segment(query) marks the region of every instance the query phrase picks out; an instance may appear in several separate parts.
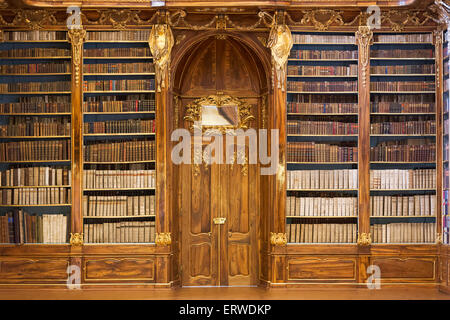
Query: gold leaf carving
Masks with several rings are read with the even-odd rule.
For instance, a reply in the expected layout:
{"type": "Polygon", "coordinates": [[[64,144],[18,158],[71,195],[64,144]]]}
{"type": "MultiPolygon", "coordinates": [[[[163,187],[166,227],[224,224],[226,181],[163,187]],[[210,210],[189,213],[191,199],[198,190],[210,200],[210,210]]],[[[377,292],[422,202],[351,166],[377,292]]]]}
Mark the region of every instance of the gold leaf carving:
{"type": "Polygon", "coordinates": [[[156,233],[155,237],[155,241],[156,245],[166,246],[171,244],[172,242],[171,237],[171,233],[169,232],[167,233],[156,233]]]}
{"type": "Polygon", "coordinates": [[[70,245],[75,246],[79,246],[83,245],[83,233],[70,233],[70,245]]]}
{"type": "Polygon", "coordinates": [[[291,49],[293,45],[293,41],[290,29],[287,25],[278,25],[274,23],[270,32],[267,47],[271,49],[273,67],[277,77],[278,83],[278,88],[285,92],[286,73],[286,69],[287,61],[291,49]]]}
{"type": "Polygon", "coordinates": [[[278,246],[282,246],[287,244],[287,238],[286,233],[272,233],[271,231],[270,236],[270,243],[273,245],[278,246]]]}
{"type": "Polygon", "coordinates": [[[359,50],[361,54],[361,61],[362,83],[365,88],[367,84],[367,75],[369,72],[369,52],[370,46],[373,42],[373,33],[368,26],[360,26],[357,32],[355,33],[357,42],[359,46],[359,50]]]}
{"type": "Polygon", "coordinates": [[[72,53],[74,69],[75,83],[78,86],[80,83],[81,72],[82,56],[82,49],[84,40],[86,36],[86,30],[82,29],[69,29],[68,33],[72,46],[72,53]]]}
{"type": "Polygon", "coordinates": [[[368,246],[370,245],[372,241],[371,240],[371,234],[369,233],[358,233],[358,237],[357,244],[361,246],[368,246]]]}
{"type": "Polygon", "coordinates": [[[157,24],[153,26],[148,42],[154,59],[155,65],[157,87],[157,91],[161,93],[161,87],[165,88],[165,78],[168,71],[172,48],[174,44],[174,40],[172,31],[169,25],[165,24],[157,24]]]}

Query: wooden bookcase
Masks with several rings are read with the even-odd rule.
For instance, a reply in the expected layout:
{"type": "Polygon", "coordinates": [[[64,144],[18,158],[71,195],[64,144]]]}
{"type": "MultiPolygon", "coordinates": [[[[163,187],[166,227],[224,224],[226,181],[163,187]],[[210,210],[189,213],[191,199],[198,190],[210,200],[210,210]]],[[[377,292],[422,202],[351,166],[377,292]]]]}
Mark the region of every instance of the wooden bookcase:
{"type": "Polygon", "coordinates": [[[352,152],[357,150],[358,136],[358,106],[357,83],[358,52],[354,33],[301,33],[293,32],[294,43],[288,63],[287,86],[287,196],[286,212],[288,243],[356,243],[358,214],[357,153],[352,152]],[[327,154],[327,149],[338,146],[341,157],[327,154]],[[335,83],[341,85],[350,84],[351,88],[334,88],[335,83]],[[323,83],[329,83],[330,88],[315,89],[323,83]],[[308,152],[315,152],[312,156],[306,156],[308,152]],[[322,152],[321,147],[327,148],[322,152]]]}
{"type": "MultiPolygon", "coordinates": [[[[138,285],[144,287],[170,287],[183,285],[184,274],[192,269],[200,275],[196,284],[202,284],[202,275],[217,267],[218,263],[182,265],[189,253],[201,262],[208,251],[212,257],[228,254],[227,264],[214,277],[224,279],[233,273],[235,284],[242,280],[238,272],[245,273],[244,256],[251,257],[246,278],[268,287],[291,287],[326,284],[364,287],[370,275],[367,268],[371,265],[379,265],[383,284],[413,284],[448,289],[448,234],[446,190],[448,186],[448,130],[444,129],[448,114],[448,53],[443,31],[431,20],[420,26],[408,24],[400,31],[387,24],[373,33],[365,27],[345,21],[345,25],[332,22],[326,26],[287,21],[295,40],[287,65],[286,79],[278,79],[271,63],[271,53],[266,44],[269,29],[220,29],[219,23],[201,28],[174,27],[174,45],[170,65],[160,92],[151,87],[114,90],[92,89],[92,81],[129,80],[156,80],[155,71],[137,69],[141,64],[153,62],[147,40],[152,23],[135,22],[150,16],[142,15],[119,26],[104,20],[94,24],[95,14],[89,12],[84,32],[67,33],[67,40],[46,41],[26,40],[0,42],[0,66],[67,61],[71,64],[69,72],[35,74],[27,71],[0,76],[0,85],[9,81],[19,82],[63,80],[70,81],[70,89],[57,91],[0,92],[0,103],[17,102],[28,97],[66,97],[65,108],[50,112],[1,112],[0,125],[6,125],[10,118],[30,117],[55,119],[70,118],[71,133],[62,137],[0,136],[0,141],[43,141],[61,139],[70,142],[70,158],[63,162],[33,161],[6,161],[0,165],[1,172],[16,165],[71,167],[71,182],[61,187],[71,191],[72,201],[64,206],[38,206],[31,213],[63,213],[68,219],[65,243],[0,245],[0,286],[34,285],[41,286],[66,285],[68,265],[80,267],[82,285],[138,285]],[[174,143],[169,139],[173,129],[188,126],[184,119],[185,106],[211,91],[215,94],[223,93],[238,96],[252,104],[255,118],[253,128],[280,129],[280,153],[277,175],[262,177],[255,174],[260,167],[249,167],[248,176],[239,171],[234,173],[249,185],[242,197],[251,210],[248,237],[239,231],[208,236],[213,221],[202,221],[203,213],[219,206],[222,212],[241,206],[233,196],[221,197],[220,191],[233,186],[233,179],[225,169],[216,167],[213,175],[202,166],[201,179],[209,184],[207,191],[198,185],[193,188],[194,170],[172,164],[170,156],[174,143]],[[370,159],[371,148],[384,141],[406,141],[425,139],[435,146],[435,157],[422,161],[391,161],[370,159]],[[425,216],[373,215],[373,196],[435,196],[435,212],[425,216]],[[86,156],[88,146],[101,146],[108,142],[134,140],[155,142],[155,157],[138,160],[89,160],[86,156]],[[155,196],[154,213],[128,216],[110,216],[110,210],[90,210],[84,196],[117,196],[128,198],[136,196],[155,196]],[[124,170],[155,170],[155,187],[120,187],[91,185],[87,170],[124,170]],[[92,238],[91,225],[112,221],[120,223],[133,221],[154,223],[154,237],[129,241],[92,238]],[[435,238],[431,233],[425,241],[375,241],[373,225],[385,223],[416,222],[434,226],[435,238]],[[382,188],[369,186],[377,173],[372,170],[415,170],[434,169],[434,184],[382,188]],[[346,147],[345,160],[321,158],[292,159],[292,143],[305,144],[313,143],[346,147]],[[295,202],[295,210],[286,202],[290,197],[303,198],[303,208],[307,208],[304,198],[351,199],[354,207],[345,217],[329,210],[303,212],[301,201],[295,202]],[[381,99],[403,99],[406,95],[433,105],[434,109],[376,111],[376,103],[381,99]],[[408,122],[427,121],[434,130],[411,133],[375,133],[373,128],[383,122],[408,122]],[[356,170],[358,180],[351,184],[311,184],[311,172],[325,169],[319,179],[337,171],[356,170]],[[104,131],[106,121],[154,121],[155,131],[104,131]],[[391,91],[373,88],[374,83],[385,81],[403,83],[416,80],[434,83],[434,88],[391,91]],[[47,48],[68,49],[67,54],[2,57],[3,52],[16,48],[47,48]],[[379,34],[402,35],[428,33],[431,41],[379,41],[379,34]],[[386,50],[385,56],[394,50],[412,51],[431,50],[430,57],[422,53],[401,58],[375,56],[375,50],[386,50]],[[204,236],[189,235],[192,247],[188,253],[184,242],[193,215],[195,227],[203,228],[204,236]],[[320,225],[316,238],[302,238],[302,225],[320,225]],[[331,225],[352,225],[344,231],[348,238],[331,238],[331,225]],[[339,123],[338,131],[310,131],[324,126],[324,122],[339,123]],[[134,110],[120,108],[127,101],[149,101],[134,110]],[[232,238],[232,251],[218,251],[217,241],[227,241],[232,238]],[[214,198],[208,208],[196,207],[202,196],[214,198]],[[287,178],[295,174],[309,177],[309,185],[287,178]],[[340,83],[342,88],[327,91],[319,85],[340,83]],[[229,76],[212,80],[210,76],[220,69],[229,76]],[[128,31],[139,30],[147,35],[137,40],[128,31]],[[224,90],[225,84],[236,82],[243,86],[224,90]],[[312,41],[297,40],[299,35],[316,37],[312,41]],[[107,35],[124,33],[123,38],[111,40],[107,35]],[[118,72],[117,66],[132,65],[132,69],[118,72]],[[313,51],[322,51],[321,55],[307,56],[313,51]],[[183,196],[182,190],[192,191],[193,195],[183,196]],[[277,84],[286,80],[285,91],[277,84]],[[113,104],[116,109],[101,109],[113,104]],[[105,37],[92,38],[94,33],[105,37]],[[216,189],[214,183],[223,185],[216,189]],[[114,103],[103,103],[115,99],[114,103]]],[[[43,24],[43,30],[63,31],[65,26],[43,24]]],[[[233,14],[236,23],[249,18],[250,14],[233,14]]],[[[30,30],[9,25],[2,32],[30,30]]],[[[193,24],[205,18],[203,13],[188,21],[193,24]]],[[[13,208],[2,206],[0,216],[13,208]]]]}
{"type": "Polygon", "coordinates": [[[85,243],[154,243],[155,235],[155,176],[156,152],[146,154],[140,147],[144,143],[149,144],[149,148],[155,149],[155,112],[154,67],[147,41],[150,30],[125,30],[123,31],[88,31],[84,47],[84,91],[83,114],[84,167],[83,184],[83,226],[85,243]],[[108,144],[112,144],[116,148],[123,148],[122,155],[113,149],[109,149],[108,144]],[[151,81],[136,88],[135,82],[151,81]],[[125,80],[126,88],[114,87],[121,85],[125,80]],[[107,153],[108,157],[102,157],[102,153],[107,153]],[[128,143],[130,148],[125,149],[128,143]]]}
{"type": "Polygon", "coordinates": [[[0,190],[4,195],[0,208],[0,214],[6,219],[2,222],[16,226],[16,232],[8,235],[11,242],[37,244],[68,243],[69,239],[71,210],[71,154],[71,96],[70,86],[71,66],[70,45],[67,38],[67,33],[63,31],[37,31],[32,33],[18,30],[4,32],[5,41],[0,44],[2,52],[0,61],[2,89],[0,93],[1,105],[0,121],[2,128],[0,143],[9,145],[2,150],[2,160],[0,166],[3,180],[0,190]],[[58,154],[57,142],[65,149],[65,155],[58,154]],[[15,146],[24,145],[17,149],[13,150],[11,144],[15,146]]]}

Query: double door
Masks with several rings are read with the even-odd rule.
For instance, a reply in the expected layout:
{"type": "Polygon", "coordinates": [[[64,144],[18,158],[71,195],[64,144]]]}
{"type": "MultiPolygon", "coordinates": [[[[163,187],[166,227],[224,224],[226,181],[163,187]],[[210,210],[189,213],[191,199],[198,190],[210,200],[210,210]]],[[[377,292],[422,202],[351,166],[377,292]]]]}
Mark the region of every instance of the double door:
{"type": "Polygon", "coordinates": [[[181,264],[182,268],[181,272],[182,286],[197,286],[201,285],[216,286],[256,285],[258,268],[257,215],[258,210],[257,165],[241,164],[205,164],[182,165],[181,174],[181,264]]]}

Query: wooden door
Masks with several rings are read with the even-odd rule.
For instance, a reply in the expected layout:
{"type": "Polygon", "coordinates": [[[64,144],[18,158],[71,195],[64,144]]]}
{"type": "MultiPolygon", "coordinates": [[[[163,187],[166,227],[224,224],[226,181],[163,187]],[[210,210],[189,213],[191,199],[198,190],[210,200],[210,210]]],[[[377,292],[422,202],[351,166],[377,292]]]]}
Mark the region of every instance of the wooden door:
{"type": "MultiPolygon", "coordinates": [[[[258,166],[254,164],[204,164],[198,165],[183,165],[181,178],[182,184],[181,226],[182,242],[182,286],[208,285],[214,286],[241,285],[256,285],[258,265],[257,222],[257,180],[258,166]]],[[[248,159],[248,150],[246,150],[246,159],[248,159]]]]}
{"type": "MultiPolygon", "coordinates": [[[[256,285],[258,280],[258,262],[259,244],[257,240],[259,224],[259,166],[255,164],[214,164],[208,165],[182,164],[178,166],[179,206],[180,253],[181,285],[188,286],[208,285],[212,286],[256,285]],[[215,224],[215,218],[224,218],[223,224],[215,224]]],[[[182,66],[175,71],[175,87],[180,96],[179,107],[179,127],[189,128],[190,124],[184,119],[186,107],[195,100],[204,97],[223,94],[246,101],[251,107],[252,114],[255,118],[250,124],[251,129],[258,129],[261,100],[261,90],[267,90],[261,83],[261,72],[250,53],[249,49],[231,37],[211,37],[199,43],[183,59],[182,66]]],[[[245,155],[248,160],[248,149],[245,155]]]]}

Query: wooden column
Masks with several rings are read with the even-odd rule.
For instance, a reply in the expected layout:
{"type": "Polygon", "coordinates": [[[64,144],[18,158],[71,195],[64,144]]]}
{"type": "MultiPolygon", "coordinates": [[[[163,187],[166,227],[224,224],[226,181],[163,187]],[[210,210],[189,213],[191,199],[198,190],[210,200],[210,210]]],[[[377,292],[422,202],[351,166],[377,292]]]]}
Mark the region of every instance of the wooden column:
{"type": "Polygon", "coordinates": [[[68,33],[72,48],[72,67],[71,90],[72,94],[71,98],[72,110],[71,130],[72,130],[71,166],[72,176],[72,199],[71,222],[71,244],[76,245],[83,243],[82,202],[82,169],[83,161],[82,116],[82,101],[83,97],[82,88],[82,64],[83,44],[86,34],[86,30],[82,29],[70,29],[68,33]]]}
{"type": "Polygon", "coordinates": [[[436,111],[436,173],[437,176],[436,181],[436,232],[437,238],[436,240],[438,243],[442,241],[442,220],[441,216],[442,208],[443,178],[443,103],[444,80],[443,55],[443,32],[440,28],[434,32],[435,58],[435,73],[436,95],[435,99],[436,111]]]}
{"type": "Polygon", "coordinates": [[[358,135],[358,190],[359,194],[358,205],[359,222],[358,229],[358,245],[370,245],[370,187],[370,139],[370,45],[373,40],[373,34],[368,26],[360,26],[356,34],[356,39],[358,46],[358,94],[359,98],[358,103],[359,137],[358,135]]]}
{"type": "Polygon", "coordinates": [[[77,266],[81,273],[81,277],[80,281],[83,282],[82,270],[83,232],[82,195],[83,197],[82,180],[83,152],[82,123],[82,106],[83,94],[82,89],[83,55],[83,43],[86,36],[86,30],[82,29],[69,29],[68,33],[72,48],[72,64],[71,69],[72,73],[71,82],[71,105],[72,119],[71,118],[72,141],[71,154],[72,190],[71,231],[70,244],[71,244],[70,255],[70,266],[77,266]]]}
{"type": "Polygon", "coordinates": [[[155,232],[156,236],[155,241],[157,247],[155,252],[159,253],[156,258],[156,283],[169,283],[172,279],[172,263],[170,258],[171,254],[171,246],[172,240],[171,235],[170,224],[171,220],[170,215],[170,206],[169,195],[170,187],[168,183],[171,180],[168,168],[171,163],[170,153],[168,146],[169,142],[167,138],[170,118],[168,114],[169,90],[169,67],[162,71],[166,75],[162,77],[156,77],[155,82],[156,122],[156,205],[155,232]],[[158,83],[158,79],[162,79],[163,83],[158,83]]]}

